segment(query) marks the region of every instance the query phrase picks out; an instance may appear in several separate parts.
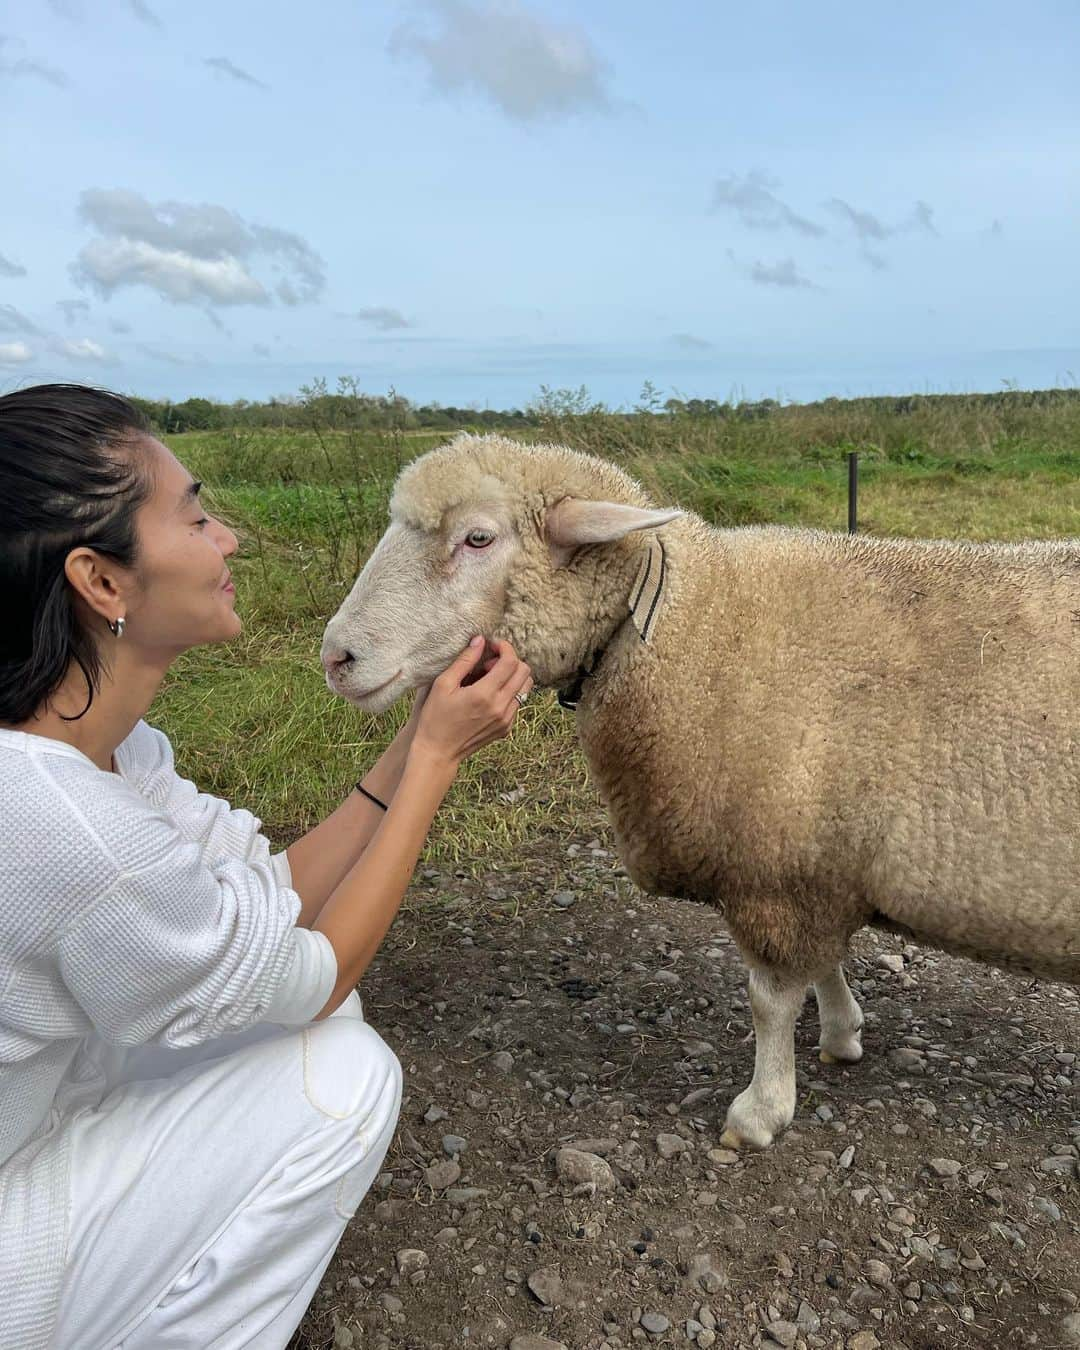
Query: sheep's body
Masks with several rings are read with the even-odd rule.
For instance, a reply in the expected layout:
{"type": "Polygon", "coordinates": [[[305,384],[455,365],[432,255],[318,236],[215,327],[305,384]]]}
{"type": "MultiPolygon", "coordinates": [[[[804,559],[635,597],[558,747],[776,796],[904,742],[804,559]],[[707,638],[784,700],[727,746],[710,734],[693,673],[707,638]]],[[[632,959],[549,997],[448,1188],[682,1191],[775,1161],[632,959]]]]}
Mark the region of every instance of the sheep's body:
{"type": "Polygon", "coordinates": [[[563,685],[598,652],[604,653],[584,685],[577,715],[582,744],[608,807],[629,874],[648,891],[690,898],[720,907],[748,963],[757,1046],[754,1080],[728,1111],[728,1141],[763,1146],[792,1118],[795,1100],[793,1026],[808,984],[814,983],[822,1021],[822,1059],[857,1060],[862,1019],[839,965],[851,934],[866,922],[883,922],[943,948],[1069,980],[1080,978],[1080,544],[979,545],[868,539],[780,529],[714,530],[692,515],[675,520],[647,510],[641,488],[611,464],[556,447],[526,448],[498,437],[462,437],[405,469],[392,500],[392,524],[327,633],[342,650],[378,652],[360,663],[356,701],[381,707],[440,668],[475,630],[509,637],[541,683],[563,685]],[[636,576],[654,538],[662,544],[666,576],[646,643],[626,614],[636,576]],[[478,520],[498,538],[483,563],[461,552],[462,523],[478,520]],[[560,510],[565,497],[598,512],[589,532],[560,510]],[[606,536],[603,498],[638,521],[606,536]],[[365,696],[399,665],[403,675],[365,696]]]}
{"type": "Polygon", "coordinates": [[[581,738],[633,878],[646,889],[723,905],[728,923],[749,957],[800,973],[840,960],[851,932],[876,918],[948,950],[1080,981],[1080,546],[1061,545],[982,546],[865,539],[774,529],[712,531],[692,517],[663,528],[668,577],[652,642],[645,646],[633,629],[620,634],[586,687],[578,713],[581,738]]]}

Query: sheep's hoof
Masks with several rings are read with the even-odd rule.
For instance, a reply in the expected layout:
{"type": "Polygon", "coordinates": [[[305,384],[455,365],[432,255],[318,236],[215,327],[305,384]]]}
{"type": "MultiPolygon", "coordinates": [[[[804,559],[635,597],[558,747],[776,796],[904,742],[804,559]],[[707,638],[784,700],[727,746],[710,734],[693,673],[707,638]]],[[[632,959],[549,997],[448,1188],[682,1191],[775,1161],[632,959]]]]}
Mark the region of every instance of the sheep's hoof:
{"type": "Polygon", "coordinates": [[[720,1147],[726,1148],[739,1151],[750,1146],[742,1136],[730,1129],[725,1129],[722,1134],[719,1141],[720,1147]]]}
{"type": "Polygon", "coordinates": [[[840,1064],[847,1065],[858,1063],[863,1058],[863,1049],[861,1041],[861,1031],[857,1031],[847,1036],[834,1038],[828,1046],[819,1046],[819,1058],[821,1063],[828,1065],[840,1064]]]}

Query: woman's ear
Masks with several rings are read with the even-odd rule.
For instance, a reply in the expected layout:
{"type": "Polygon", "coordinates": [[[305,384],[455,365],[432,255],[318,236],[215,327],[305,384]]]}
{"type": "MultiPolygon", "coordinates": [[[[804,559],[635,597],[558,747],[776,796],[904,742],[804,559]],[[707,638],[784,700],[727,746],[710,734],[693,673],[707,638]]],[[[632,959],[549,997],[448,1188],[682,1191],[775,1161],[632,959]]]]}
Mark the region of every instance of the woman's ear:
{"type": "Polygon", "coordinates": [[[91,548],[82,547],[71,550],[65,561],[65,575],[75,594],[93,611],[108,621],[115,620],[117,610],[124,600],[123,589],[123,569],[91,548]]]}
{"type": "Polygon", "coordinates": [[[614,542],[635,531],[657,528],[681,516],[683,512],[677,509],[648,509],[612,502],[565,498],[547,511],[544,524],[544,532],[555,568],[566,567],[576,550],[584,545],[614,542]]]}

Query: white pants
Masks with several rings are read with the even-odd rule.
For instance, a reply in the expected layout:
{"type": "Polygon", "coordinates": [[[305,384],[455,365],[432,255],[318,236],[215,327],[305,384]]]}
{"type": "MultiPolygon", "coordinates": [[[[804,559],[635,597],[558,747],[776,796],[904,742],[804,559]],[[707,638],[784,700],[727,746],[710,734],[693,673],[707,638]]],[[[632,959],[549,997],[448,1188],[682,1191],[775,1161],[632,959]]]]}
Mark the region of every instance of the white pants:
{"type": "Polygon", "coordinates": [[[365,1022],[355,993],[331,1018],[299,1031],[267,1026],[188,1050],[141,1049],[125,1056],[101,1105],[74,1118],[68,1262],[53,1350],[283,1350],[304,1314],[345,1228],[379,1169],[391,1139],[400,1106],[401,1069],[393,1053],[365,1022]]]}

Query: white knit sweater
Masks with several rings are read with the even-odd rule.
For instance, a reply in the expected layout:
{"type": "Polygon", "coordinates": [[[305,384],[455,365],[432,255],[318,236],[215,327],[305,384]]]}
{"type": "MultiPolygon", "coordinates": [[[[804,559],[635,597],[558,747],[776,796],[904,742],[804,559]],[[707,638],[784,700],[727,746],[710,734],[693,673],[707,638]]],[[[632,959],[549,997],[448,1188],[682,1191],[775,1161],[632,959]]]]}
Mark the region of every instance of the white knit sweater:
{"type": "Polygon", "coordinates": [[[69,1153],[65,1123],[75,1109],[99,1103],[105,1091],[105,1064],[118,1048],[153,1042],[180,1047],[234,1032],[261,1021],[303,1025],[325,1005],[337,977],[334,952],[323,935],[294,926],[300,905],[284,853],[273,856],[256,817],[202,793],[174,772],[172,748],[164,735],[141,722],[115,754],[116,773],[103,772],[77,750],[56,740],[0,729],[0,1345],[25,1350],[48,1346],[66,1255],[69,1153]]]}

